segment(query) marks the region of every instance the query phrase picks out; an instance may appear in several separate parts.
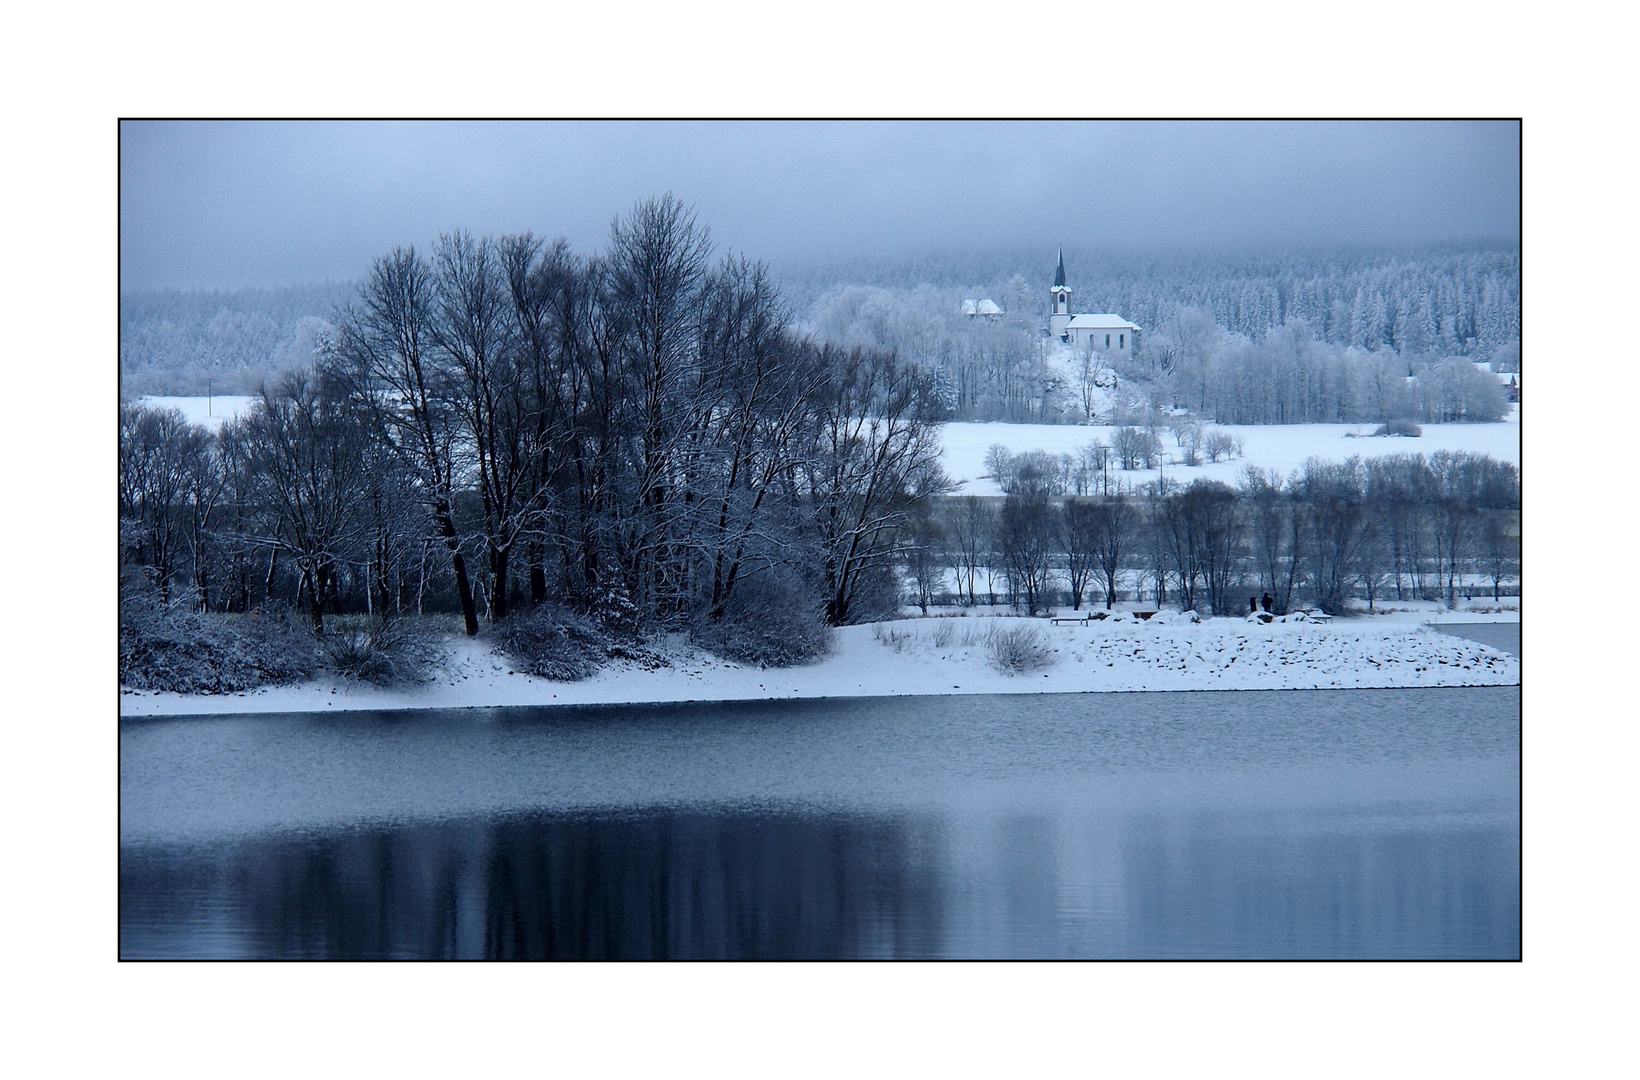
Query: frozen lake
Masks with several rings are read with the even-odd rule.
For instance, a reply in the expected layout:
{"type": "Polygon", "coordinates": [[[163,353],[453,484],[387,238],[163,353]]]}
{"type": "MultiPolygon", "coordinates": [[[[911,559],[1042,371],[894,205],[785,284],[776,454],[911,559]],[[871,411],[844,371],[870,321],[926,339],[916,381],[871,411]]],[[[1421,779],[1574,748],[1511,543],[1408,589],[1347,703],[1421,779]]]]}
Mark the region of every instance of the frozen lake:
{"type": "Polygon", "coordinates": [[[1409,957],[1517,958],[1520,954],[1519,688],[1497,688],[872,699],[764,703],[125,720],[121,722],[120,954],[125,957],[1409,957]]]}

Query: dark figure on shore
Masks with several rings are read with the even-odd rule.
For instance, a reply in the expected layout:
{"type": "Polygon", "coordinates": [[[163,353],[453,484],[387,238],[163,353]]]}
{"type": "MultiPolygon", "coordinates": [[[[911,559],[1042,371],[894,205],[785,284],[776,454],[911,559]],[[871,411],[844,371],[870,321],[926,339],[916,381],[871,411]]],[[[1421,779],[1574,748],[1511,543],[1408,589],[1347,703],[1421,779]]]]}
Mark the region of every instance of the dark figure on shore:
{"type": "Polygon", "coordinates": [[[1263,610],[1267,613],[1272,613],[1273,609],[1273,598],[1267,591],[1262,597],[1262,604],[1263,610]]]}
{"type": "Polygon", "coordinates": [[[1250,597],[1249,600],[1250,610],[1250,614],[1256,614],[1258,610],[1258,602],[1256,597],[1250,597]]]}

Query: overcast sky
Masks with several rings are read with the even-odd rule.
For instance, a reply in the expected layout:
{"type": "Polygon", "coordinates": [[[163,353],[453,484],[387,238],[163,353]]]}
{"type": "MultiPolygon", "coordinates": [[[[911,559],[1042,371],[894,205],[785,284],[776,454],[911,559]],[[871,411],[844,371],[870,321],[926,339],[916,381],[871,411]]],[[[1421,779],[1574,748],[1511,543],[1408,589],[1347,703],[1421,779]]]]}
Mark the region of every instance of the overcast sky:
{"type": "Polygon", "coordinates": [[[562,235],[583,252],[602,247],[612,219],[642,198],[671,191],[696,209],[718,244],[774,263],[818,257],[1096,242],[1122,249],[1301,246],[1340,242],[1396,243],[1454,239],[1519,239],[1520,141],[1516,122],[986,122],[980,123],[602,122],[396,123],[128,122],[121,124],[121,287],[262,285],[357,278],[375,256],[400,243],[428,244],[442,229],[562,235]]]}

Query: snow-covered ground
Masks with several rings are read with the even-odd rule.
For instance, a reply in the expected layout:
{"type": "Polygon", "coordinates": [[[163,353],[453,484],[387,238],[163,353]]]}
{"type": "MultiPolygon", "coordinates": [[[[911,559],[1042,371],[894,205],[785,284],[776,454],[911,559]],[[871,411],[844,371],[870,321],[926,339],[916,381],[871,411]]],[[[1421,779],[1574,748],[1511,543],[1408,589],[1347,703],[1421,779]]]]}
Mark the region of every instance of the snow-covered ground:
{"type": "Polygon", "coordinates": [[[333,680],[219,696],[121,692],[121,716],[266,712],[294,712],[917,695],[1518,685],[1521,665],[1517,657],[1422,626],[1423,613],[1335,621],[1326,625],[1298,622],[1261,625],[1228,617],[1195,624],[1173,611],[1146,622],[1129,621],[1057,626],[1013,616],[913,619],[838,629],[831,657],[810,667],[770,670],[730,663],[682,645],[671,647],[672,667],[649,671],[633,665],[613,666],[580,683],[557,683],[520,674],[479,639],[451,638],[444,670],[425,684],[391,691],[333,680]],[[1043,670],[1013,675],[1000,673],[988,663],[987,634],[1021,627],[1035,628],[1053,651],[1052,664],[1043,670]]]}
{"type": "MultiPolygon", "coordinates": [[[[1519,405],[1514,407],[1503,423],[1424,425],[1419,438],[1369,437],[1376,425],[1308,424],[1216,427],[1243,439],[1244,457],[1192,467],[1169,463],[1162,469],[1123,471],[1111,464],[1110,483],[1131,487],[1154,482],[1162,470],[1171,479],[1187,484],[1196,478],[1217,480],[1234,486],[1248,463],[1276,470],[1281,477],[1300,467],[1311,455],[1337,461],[1355,455],[1365,458],[1404,453],[1429,455],[1439,450],[1479,452],[1520,465],[1519,405]]],[[[958,494],[1000,495],[1000,488],[986,474],[984,459],[990,446],[999,443],[1015,453],[1037,450],[1072,454],[1095,439],[1109,445],[1116,429],[1106,426],[981,423],[949,423],[944,425],[942,458],[946,473],[961,484],[958,494]]],[[[1163,444],[1170,459],[1179,453],[1171,434],[1163,433],[1163,444]]]]}
{"type": "MultiPolygon", "coordinates": [[[[1425,425],[1420,438],[1369,438],[1374,425],[1295,425],[1225,426],[1219,428],[1243,439],[1244,457],[1192,467],[1168,463],[1165,474],[1183,483],[1199,478],[1219,480],[1234,486],[1245,464],[1253,464],[1273,469],[1283,476],[1300,467],[1310,455],[1339,460],[1354,455],[1370,457],[1402,453],[1430,454],[1439,450],[1467,450],[1520,464],[1519,406],[1515,406],[1505,421],[1495,424],[1425,425]]],[[[948,475],[962,483],[959,494],[1001,495],[995,481],[983,478],[985,456],[990,446],[999,443],[1016,453],[1035,450],[1072,454],[1095,438],[1109,445],[1115,429],[1107,426],[982,423],[948,423],[943,427],[943,464],[948,475]]],[[[208,401],[203,397],[147,397],[143,403],[180,409],[189,420],[217,430],[226,419],[248,409],[255,398],[246,396],[217,396],[208,401]]],[[[1162,470],[1123,471],[1112,465],[1110,482],[1132,487],[1155,481],[1162,470]]],[[[1179,452],[1170,434],[1162,436],[1169,457],[1179,452]]]]}
{"type": "Polygon", "coordinates": [[[232,418],[249,409],[256,398],[250,396],[228,395],[215,395],[211,397],[179,397],[157,396],[139,398],[141,404],[156,408],[171,408],[179,410],[190,423],[204,426],[216,432],[227,419],[232,418]]]}

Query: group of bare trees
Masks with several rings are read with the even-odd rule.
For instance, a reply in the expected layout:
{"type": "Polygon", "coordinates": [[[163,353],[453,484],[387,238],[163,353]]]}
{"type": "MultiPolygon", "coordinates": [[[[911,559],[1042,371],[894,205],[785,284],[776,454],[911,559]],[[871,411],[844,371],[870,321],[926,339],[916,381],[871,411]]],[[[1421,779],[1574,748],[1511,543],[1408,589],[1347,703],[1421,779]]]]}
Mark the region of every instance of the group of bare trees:
{"type": "Polygon", "coordinates": [[[1496,598],[1519,574],[1519,475],[1514,466],[1481,454],[1444,452],[1334,461],[1312,459],[1287,478],[1250,465],[1236,488],[1214,481],[1151,484],[1143,494],[1056,497],[1045,484],[1019,483],[1000,501],[973,496],[944,500],[941,513],[919,520],[906,568],[924,610],[941,600],[966,605],[1006,602],[1034,614],[1064,601],[1077,610],[1092,599],[1106,606],[1148,592],[1150,600],[1221,615],[1247,613],[1249,597],[1270,596],[1275,613],[1310,604],[1335,614],[1356,598],[1373,605],[1390,598],[1456,601],[1460,593],[1489,592],[1496,598]]]}
{"type": "Polygon", "coordinates": [[[752,586],[759,603],[798,603],[833,626],[873,614],[903,546],[905,523],[944,486],[935,423],[941,412],[933,377],[887,351],[820,347],[794,333],[765,267],[734,255],[715,260],[708,229],[671,195],[642,203],[614,223],[606,251],[586,256],[526,234],[494,238],[448,233],[427,253],[405,246],[377,258],[353,301],[335,314],[312,368],[265,386],[251,411],[212,436],[171,413],[134,406],[121,410],[121,522],[125,560],[165,599],[186,579],[198,610],[242,611],[270,597],[297,603],[320,631],[329,611],[458,610],[468,633],[543,600],[618,622],[673,627],[724,619],[752,586]]]}
{"type": "Polygon", "coordinates": [[[1429,351],[1397,350],[1381,344],[1371,348],[1325,341],[1303,321],[1288,321],[1253,338],[1225,331],[1202,309],[1178,311],[1146,335],[1143,351],[1125,364],[1122,374],[1129,379],[1148,379],[1159,403],[1190,409],[1201,419],[1221,424],[1382,423],[1402,418],[1430,423],[1498,421],[1509,409],[1508,397],[1496,374],[1474,358],[1429,351]]]}

